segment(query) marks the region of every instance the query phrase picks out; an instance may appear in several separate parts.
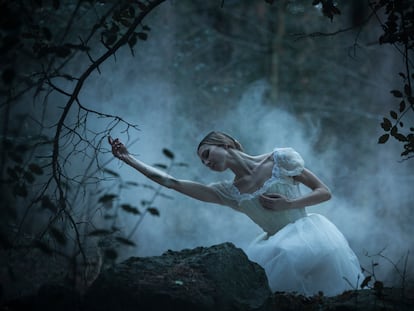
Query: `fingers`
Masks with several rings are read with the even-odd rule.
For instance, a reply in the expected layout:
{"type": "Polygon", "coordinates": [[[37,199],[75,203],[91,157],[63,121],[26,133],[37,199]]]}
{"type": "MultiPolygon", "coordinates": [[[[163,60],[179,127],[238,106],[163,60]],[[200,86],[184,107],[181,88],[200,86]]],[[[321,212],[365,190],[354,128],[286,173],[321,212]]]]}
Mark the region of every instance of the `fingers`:
{"type": "Polygon", "coordinates": [[[117,143],[118,142],[114,142],[112,145],[112,151],[115,155],[115,153],[117,154],[121,153],[123,146],[123,144],[119,142],[117,143]]]}
{"type": "Polygon", "coordinates": [[[111,145],[112,149],[112,154],[117,158],[123,160],[128,154],[128,152],[126,148],[121,141],[117,138],[114,139],[110,136],[108,136],[108,143],[111,145]]]}
{"type": "Polygon", "coordinates": [[[283,196],[277,193],[263,193],[262,196],[270,199],[276,199],[283,198],[283,196]]]}
{"type": "Polygon", "coordinates": [[[272,210],[279,210],[279,206],[284,203],[284,198],[282,195],[275,193],[264,193],[259,196],[259,201],[262,206],[267,209],[272,210]]]}
{"type": "Polygon", "coordinates": [[[119,139],[118,138],[114,139],[110,136],[108,136],[108,142],[114,149],[114,147],[118,149],[124,145],[119,141],[119,139]]]}
{"type": "Polygon", "coordinates": [[[270,199],[263,194],[259,196],[259,201],[261,205],[265,208],[269,209],[271,205],[271,203],[270,199]]]}
{"type": "Polygon", "coordinates": [[[108,136],[108,143],[112,145],[113,146],[119,144],[120,144],[120,142],[118,138],[114,139],[110,136],[108,136]]]}
{"type": "Polygon", "coordinates": [[[267,205],[265,206],[271,205],[274,200],[274,199],[266,195],[263,194],[259,196],[259,200],[262,205],[264,206],[267,205]]]}

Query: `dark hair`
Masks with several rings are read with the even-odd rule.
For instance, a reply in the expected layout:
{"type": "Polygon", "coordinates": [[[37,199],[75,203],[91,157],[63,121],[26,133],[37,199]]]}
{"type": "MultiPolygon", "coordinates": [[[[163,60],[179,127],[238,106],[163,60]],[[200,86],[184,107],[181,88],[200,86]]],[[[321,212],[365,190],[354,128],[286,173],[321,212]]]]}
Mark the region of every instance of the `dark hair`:
{"type": "Polygon", "coordinates": [[[217,131],[212,131],[203,138],[199,144],[197,150],[198,151],[202,145],[206,144],[207,145],[226,146],[229,148],[235,149],[243,152],[243,148],[241,144],[235,139],[229,135],[225,133],[217,131]]]}

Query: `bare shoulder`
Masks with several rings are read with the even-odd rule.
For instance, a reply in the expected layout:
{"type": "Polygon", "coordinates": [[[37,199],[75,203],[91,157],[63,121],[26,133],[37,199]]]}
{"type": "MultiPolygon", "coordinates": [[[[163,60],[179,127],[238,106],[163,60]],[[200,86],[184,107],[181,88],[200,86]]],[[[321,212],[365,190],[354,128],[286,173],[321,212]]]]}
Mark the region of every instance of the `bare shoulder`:
{"type": "Polygon", "coordinates": [[[269,159],[271,159],[273,157],[274,153],[274,151],[270,151],[272,152],[269,152],[253,156],[253,158],[254,158],[259,161],[263,161],[269,159]]]}

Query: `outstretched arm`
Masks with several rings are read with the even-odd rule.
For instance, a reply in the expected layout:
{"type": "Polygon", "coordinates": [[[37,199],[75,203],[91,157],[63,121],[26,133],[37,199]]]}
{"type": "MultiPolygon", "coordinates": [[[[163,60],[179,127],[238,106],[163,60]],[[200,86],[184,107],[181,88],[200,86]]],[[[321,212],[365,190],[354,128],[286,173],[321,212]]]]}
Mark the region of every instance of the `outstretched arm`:
{"type": "Polygon", "coordinates": [[[112,151],[113,155],[138,171],[155,182],[163,186],[177,191],[193,198],[203,201],[213,203],[221,204],[221,200],[212,188],[203,184],[191,181],[177,179],[172,176],[137,159],[130,154],[125,146],[117,139],[114,140],[110,137],[108,137],[108,141],[112,147],[112,151]]]}
{"type": "Polygon", "coordinates": [[[309,170],[305,168],[300,175],[293,177],[296,181],[300,182],[312,190],[311,192],[305,195],[293,199],[289,199],[285,197],[278,194],[264,193],[266,194],[261,195],[260,200],[263,207],[270,209],[279,210],[283,210],[293,208],[300,208],[321,203],[330,199],[331,198],[331,194],[327,186],[315,175],[309,170]]]}

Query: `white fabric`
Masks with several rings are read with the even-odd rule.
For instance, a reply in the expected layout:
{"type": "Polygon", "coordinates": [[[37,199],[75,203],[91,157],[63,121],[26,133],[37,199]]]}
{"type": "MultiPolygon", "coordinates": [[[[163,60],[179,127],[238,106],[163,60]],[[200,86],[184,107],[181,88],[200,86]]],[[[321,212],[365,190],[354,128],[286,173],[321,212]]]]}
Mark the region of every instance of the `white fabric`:
{"type": "Polygon", "coordinates": [[[263,229],[264,233],[254,240],[246,251],[249,259],[258,263],[265,269],[271,289],[275,291],[284,291],[295,292],[310,296],[322,291],[325,295],[330,296],[336,295],[353,288],[357,285],[358,277],[362,277],[360,266],[357,258],[340,231],[331,222],[321,215],[315,214],[307,214],[305,208],[293,209],[282,211],[273,211],[263,208],[257,197],[264,192],[278,193],[290,198],[300,197],[299,185],[294,181],[293,176],[299,175],[304,168],[304,162],[301,156],[291,148],[276,148],[273,154],[274,165],[272,175],[255,193],[240,193],[231,181],[227,181],[211,184],[222,200],[223,204],[245,214],[263,229]]]}

